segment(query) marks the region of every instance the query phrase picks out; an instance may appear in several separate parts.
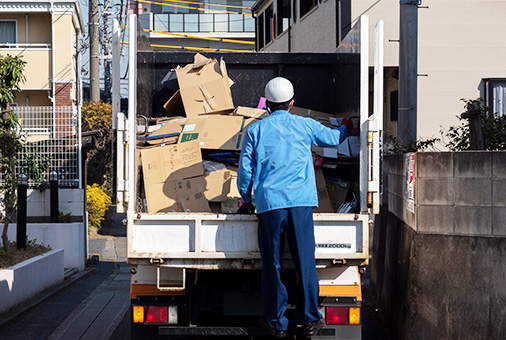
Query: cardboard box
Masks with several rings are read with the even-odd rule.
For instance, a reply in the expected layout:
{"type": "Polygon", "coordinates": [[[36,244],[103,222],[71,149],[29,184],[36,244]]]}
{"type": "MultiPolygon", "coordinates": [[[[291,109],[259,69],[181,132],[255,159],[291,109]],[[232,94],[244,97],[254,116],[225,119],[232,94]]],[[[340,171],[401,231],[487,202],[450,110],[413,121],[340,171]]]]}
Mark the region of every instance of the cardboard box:
{"type": "MultiPolygon", "coordinates": [[[[235,214],[239,208],[243,203],[242,204],[242,199],[239,197],[228,197],[227,200],[221,203],[221,207],[222,213],[227,214],[235,214]]],[[[252,204],[256,207],[256,203],[254,199],[252,199],[252,204]]]]}
{"type": "Polygon", "coordinates": [[[268,114],[266,110],[254,108],[244,107],[240,106],[234,111],[235,115],[238,115],[249,118],[255,118],[260,119],[264,118],[269,115],[268,114]]]}
{"type": "MultiPolygon", "coordinates": [[[[228,76],[225,63],[222,58],[219,62],[215,59],[209,59],[197,53],[194,58],[194,63],[181,67],[176,68],[176,73],[179,86],[179,92],[187,117],[193,117],[206,114],[220,112],[233,111],[235,107],[234,108],[230,86],[234,83],[228,76]]],[[[168,106],[177,106],[178,98],[174,97],[169,100],[168,106]]]]}
{"type": "Polygon", "coordinates": [[[185,118],[178,118],[161,124],[160,128],[148,134],[145,138],[146,142],[151,145],[164,144],[172,144],[177,142],[186,120],[185,118]]]}
{"type": "Polygon", "coordinates": [[[309,117],[318,121],[326,126],[331,127],[333,127],[330,121],[330,118],[334,118],[336,116],[335,115],[318,111],[294,106],[294,107],[291,108],[290,113],[300,116],[305,117],[309,117]]]}
{"type": "Polygon", "coordinates": [[[332,205],[326,188],[326,184],[322,169],[319,167],[315,167],[315,175],[319,207],[314,211],[320,213],[333,213],[334,210],[332,205]]]}
{"type": "Polygon", "coordinates": [[[332,158],[337,159],[338,157],[339,146],[331,147],[319,147],[315,145],[311,145],[311,148],[312,152],[319,156],[326,158],[332,158]]]}
{"type": "Polygon", "coordinates": [[[232,178],[229,171],[225,169],[217,171],[209,172],[205,172],[206,188],[205,195],[208,201],[213,202],[221,202],[226,201],[228,193],[230,192],[232,178]]]}
{"type": "Polygon", "coordinates": [[[183,179],[172,181],[167,181],[164,183],[157,183],[145,184],[147,211],[150,213],[175,212],[181,212],[185,211],[181,202],[181,200],[193,194],[199,193],[203,193],[206,187],[206,181],[203,175],[193,178],[183,179]]]}
{"type": "Polygon", "coordinates": [[[205,195],[202,191],[197,193],[193,194],[181,199],[181,203],[184,212],[211,212],[211,210],[208,202],[205,197],[205,195]]]}
{"type": "Polygon", "coordinates": [[[186,123],[180,136],[179,143],[183,145],[189,141],[198,140],[202,149],[240,150],[243,138],[239,138],[241,132],[244,128],[244,124],[249,123],[240,116],[214,115],[200,117],[187,119],[186,123]]]}
{"type": "Polygon", "coordinates": [[[179,179],[194,177],[204,175],[201,152],[198,141],[192,141],[187,143],[162,146],[157,146],[150,148],[141,150],[141,158],[144,182],[147,184],[159,183],[163,183],[167,181],[175,181],[179,179]]]}

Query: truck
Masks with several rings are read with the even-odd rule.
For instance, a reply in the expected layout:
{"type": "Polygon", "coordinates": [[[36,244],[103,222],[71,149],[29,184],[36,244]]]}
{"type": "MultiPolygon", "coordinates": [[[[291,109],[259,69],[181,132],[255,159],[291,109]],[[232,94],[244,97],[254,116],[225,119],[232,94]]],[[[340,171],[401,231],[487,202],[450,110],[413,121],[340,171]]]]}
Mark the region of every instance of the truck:
{"type": "MultiPolygon", "coordinates": [[[[131,269],[131,339],[181,339],[199,337],[219,339],[233,337],[248,339],[265,336],[267,332],[257,325],[262,312],[262,301],[260,288],[261,260],[257,242],[257,219],[255,215],[186,212],[160,213],[143,213],[139,196],[139,163],[136,157],[136,137],[141,116],[149,118],[160,104],[161,80],[170,69],[192,62],[194,53],[153,51],[138,24],[135,15],[129,17],[129,73],[128,118],[119,111],[119,64],[113,65],[113,127],[117,145],[117,210],[126,213],[127,239],[127,259],[131,269]]],[[[315,254],[320,287],[319,308],[327,323],[313,339],[361,339],[362,276],[369,261],[369,236],[375,214],[379,213],[383,82],[383,22],[379,21],[375,29],[374,69],[369,66],[369,24],[367,16],[362,16],[335,53],[271,53],[213,52],[205,53],[208,58],[224,58],[229,76],[235,83],[231,89],[235,104],[255,107],[267,81],[277,76],[285,76],[295,85],[295,105],[333,114],[345,113],[359,117],[359,154],[355,157],[338,158],[335,165],[350,175],[358,188],[357,209],[354,213],[314,213],[316,249],[315,254]]],[[[283,257],[283,278],[289,293],[289,304],[286,314],[290,321],[287,338],[303,339],[302,328],[295,324],[296,293],[298,280],[291,261],[289,252],[286,248],[283,257]]],[[[119,53],[119,25],[114,22],[113,53],[119,53]]]]}

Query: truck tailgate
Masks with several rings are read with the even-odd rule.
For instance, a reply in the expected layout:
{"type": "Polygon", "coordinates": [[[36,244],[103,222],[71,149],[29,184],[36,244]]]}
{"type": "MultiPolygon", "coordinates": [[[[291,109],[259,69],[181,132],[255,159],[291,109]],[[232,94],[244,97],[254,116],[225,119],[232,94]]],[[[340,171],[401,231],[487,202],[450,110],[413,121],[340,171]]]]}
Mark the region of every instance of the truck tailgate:
{"type": "MultiPolygon", "coordinates": [[[[255,215],[233,215],[202,213],[169,213],[167,214],[132,214],[127,217],[132,220],[128,225],[128,259],[130,263],[138,263],[148,261],[161,260],[167,265],[189,268],[231,268],[244,267],[244,263],[253,263],[261,258],[258,248],[257,239],[257,220],[255,215]]],[[[362,214],[314,214],[317,265],[323,266],[333,263],[354,260],[362,261],[368,259],[368,215],[362,214]]],[[[289,257],[288,247],[285,256],[289,257]]]]}

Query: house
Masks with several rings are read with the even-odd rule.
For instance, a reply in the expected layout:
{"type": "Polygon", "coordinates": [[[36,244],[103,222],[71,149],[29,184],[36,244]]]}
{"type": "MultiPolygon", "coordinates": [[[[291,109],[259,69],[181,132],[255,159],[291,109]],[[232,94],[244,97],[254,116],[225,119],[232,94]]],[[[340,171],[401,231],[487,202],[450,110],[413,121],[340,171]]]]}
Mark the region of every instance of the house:
{"type": "MultiPolygon", "coordinates": [[[[21,56],[26,63],[24,73],[26,78],[14,103],[10,104],[10,108],[19,116],[24,137],[23,149],[18,153],[17,174],[23,173],[28,176],[30,186],[44,185],[49,179],[51,172],[56,171],[59,186],[66,190],[59,190],[59,211],[68,216],[72,223],[53,225],[48,224],[50,217],[50,194],[48,189],[43,192],[37,190],[29,191],[28,202],[28,238],[58,248],[65,249],[65,267],[84,269],[86,253],[86,225],[81,140],[80,111],[82,103],[81,76],[81,42],[83,30],[83,22],[79,1],[63,0],[20,0],[14,1],[0,0],[0,55],[21,56]],[[34,229],[29,225],[33,222],[38,223],[34,229]]],[[[10,226],[9,231],[14,232],[17,228],[10,226]]]]}
{"type": "MultiPolygon", "coordinates": [[[[450,1],[424,0],[418,2],[418,27],[417,138],[441,137],[440,131],[460,124],[456,116],[464,111],[464,104],[460,98],[471,99],[482,98],[497,114],[506,114],[506,69],[503,64],[506,59],[506,45],[502,43],[500,37],[506,36],[506,22],[503,17],[506,12],[506,2],[496,1],[450,1]]],[[[385,133],[393,136],[397,134],[397,118],[403,111],[398,109],[399,30],[400,3],[417,3],[417,0],[395,1],[359,0],[257,0],[252,11],[257,14],[256,31],[256,46],[259,51],[295,51],[334,52],[342,40],[361,15],[368,15],[370,24],[370,41],[374,41],[373,27],[380,18],[384,21],[385,35],[384,65],[385,83],[384,111],[385,133]]],[[[372,67],[374,50],[370,48],[370,59],[372,67]]]]}
{"type": "MultiPolygon", "coordinates": [[[[35,155],[39,158],[31,161],[39,164],[46,159],[51,159],[51,169],[60,173],[60,185],[75,187],[82,187],[80,156],[80,109],[82,101],[81,80],[81,65],[80,56],[83,22],[78,1],[56,0],[34,1],[35,0],[13,1],[0,0],[0,54],[5,55],[21,56],[26,63],[24,73],[26,80],[21,86],[22,91],[18,94],[15,102],[10,105],[21,119],[22,131],[27,136],[24,151],[25,155],[35,155]]],[[[20,171],[25,172],[29,171],[26,158],[20,157],[20,171]]]]}
{"type": "Polygon", "coordinates": [[[202,51],[215,50],[254,51],[255,21],[250,9],[256,1],[236,0],[204,0],[197,2],[154,2],[140,0],[138,1],[130,1],[130,13],[138,14],[139,20],[151,44],[155,50],[181,50],[185,49],[202,51]]]}

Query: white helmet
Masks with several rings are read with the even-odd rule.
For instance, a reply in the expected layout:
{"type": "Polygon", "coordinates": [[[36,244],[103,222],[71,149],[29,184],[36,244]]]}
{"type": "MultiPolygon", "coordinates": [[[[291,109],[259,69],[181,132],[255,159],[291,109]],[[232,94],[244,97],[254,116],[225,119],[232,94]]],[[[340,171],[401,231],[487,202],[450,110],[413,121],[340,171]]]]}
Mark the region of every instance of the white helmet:
{"type": "Polygon", "coordinates": [[[281,77],[277,77],[270,80],[267,84],[265,88],[265,96],[268,101],[274,103],[282,103],[290,101],[294,95],[294,89],[292,83],[288,79],[281,77]]]}

